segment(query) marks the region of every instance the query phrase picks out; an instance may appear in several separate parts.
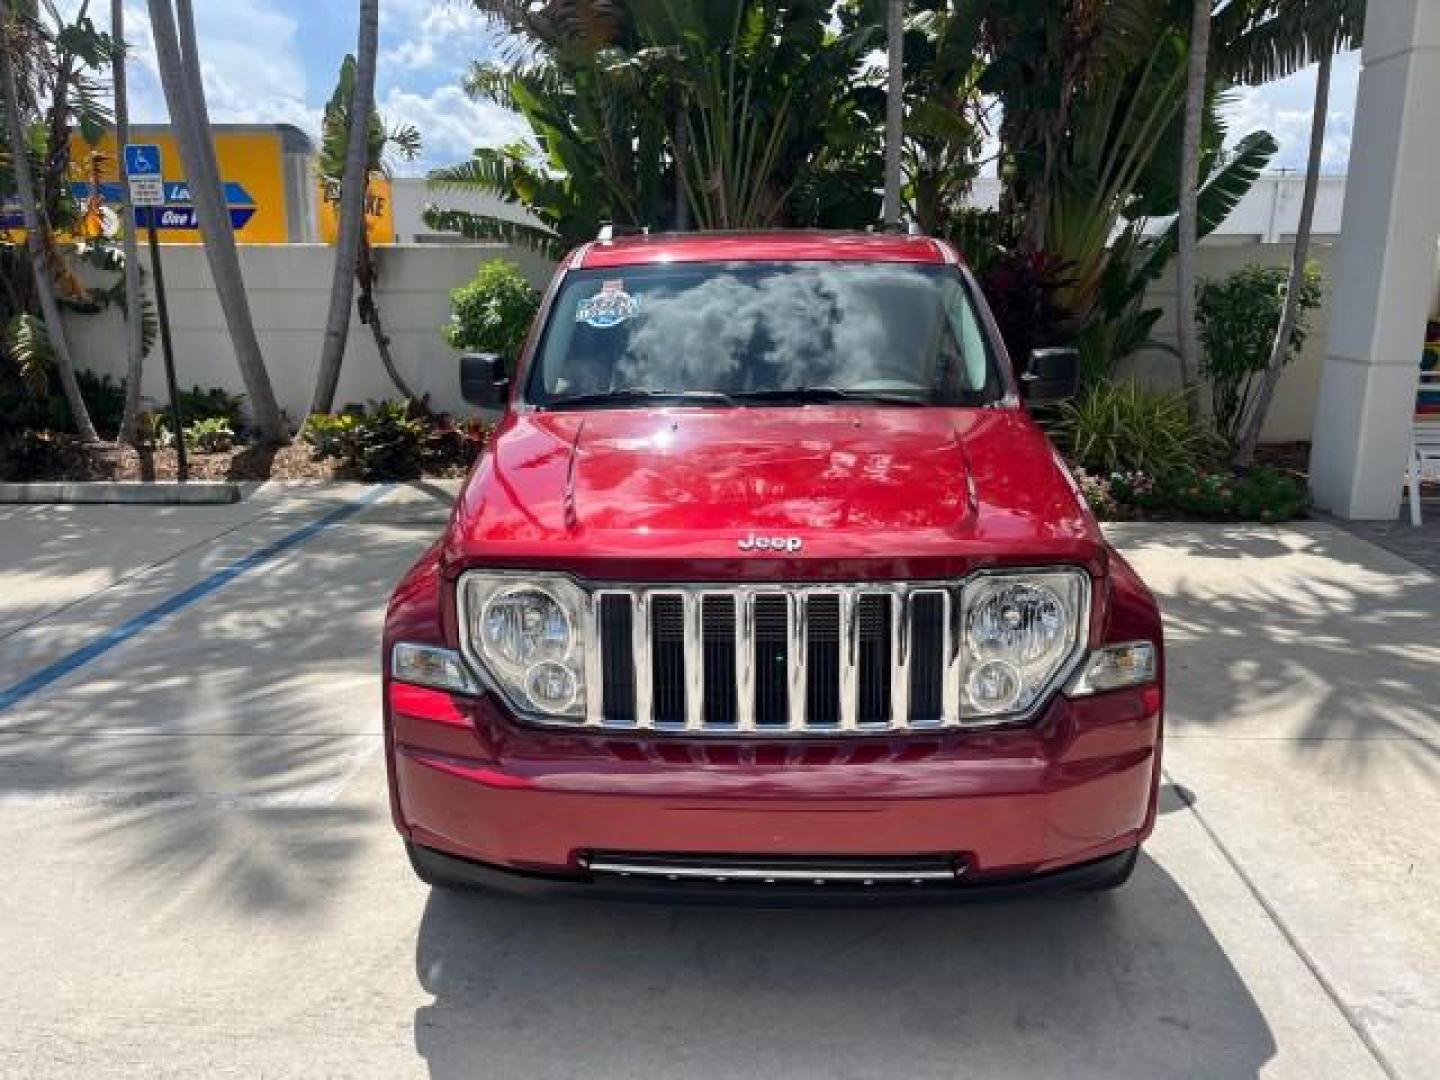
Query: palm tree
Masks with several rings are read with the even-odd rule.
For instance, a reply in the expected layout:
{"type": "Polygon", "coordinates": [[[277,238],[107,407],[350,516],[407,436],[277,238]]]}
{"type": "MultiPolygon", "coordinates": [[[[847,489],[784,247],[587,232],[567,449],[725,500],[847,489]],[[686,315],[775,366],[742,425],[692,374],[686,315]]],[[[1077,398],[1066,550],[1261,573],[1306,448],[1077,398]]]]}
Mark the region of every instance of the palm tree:
{"type": "MultiPolygon", "coordinates": [[[[136,439],[141,400],[144,348],[140,270],[134,213],[131,206],[127,183],[121,183],[121,210],[125,289],[126,363],[125,397],[119,436],[120,441],[133,443],[136,439]]],[[[122,148],[129,140],[127,79],[124,37],[124,0],[111,0],[111,33],[117,43],[117,50],[112,62],[113,102],[117,147],[122,148]]]]}
{"type": "Polygon", "coordinates": [[[55,286],[54,269],[57,259],[52,244],[50,224],[38,199],[30,162],[15,62],[23,53],[27,34],[18,13],[7,4],[0,27],[0,101],[5,113],[6,138],[32,266],[35,287],[51,355],[78,434],[86,443],[100,441],[80,391],[66,337],[55,286]]]}
{"type": "Polygon", "coordinates": [[[366,227],[364,211],[370,177],[387,172],[387,151],[392,150],[409,161],[419,156],[420,132],[408,124],[390,130],[372,106],[363,110],[356,108],[361,96],[357,85],[359,65],[354,57],[347,56],[342,64],[339,82],[324,112],[319,170],[326,193],[338,190],[339,226],[330,318],[324,352],[310,412],[329,412],[333,405],[348,328],[354,283],[360,287],[357,305],[361,321],[370,327],[382,364],[399,394],[424,410],[424,402],[407,383],[396,367],[375,297],[379,269],[366,227]],[[352,192],[358,193],[359,221],[354,224],[349,252],[340,250],[344,239],[346,204],[352,192]],[[349,175],[358,146],[360,162],[357,179],[349,175]],[[336,292],[343,292],[343,300],[337,299],[336,292]],[[358,118],[369,119],[362,127],[358,118]]]}
{"type": "Polygon", "coordinates": [[[887,32],[888,66],[885,132],[884,218],[886,227],[898,228],[900,224],[901,172],[903,128],[904,0],[887,0],[887,32]]]}
{"type": "Polygon", "coordinates": [[[1193,392],[1198,364],[1199,341],[1196,318],[1195,267],[1198,233],[1197,194],[1201,155],[1202,120],[1206,107],[1211,21],[1211,0],[1193,0],[1181,152],[1181,171],[1179,189],[1177,288],[1178,353],[1181,378],[1192,419],[1198,414],[1198,398],[1193,392]]]}
{"type": "Polygon", "coordinates": [[[357,58],[347,57],[341,80],[343,88],[347,71],[351,73],[346,147],[340,184],[334,271],[320,366],[309,412],[326,414],[332,410],[348,333],[357,259],[362,238],[366,235],[365,204],[370,169],[369,148],[378,43],[379,0],[360,0],[357,58]]]}
{"type": "Polygon", "coordinates": [[[162,86],[175,130],[207,256],[252,411],[263,442],[275,446],[288,442],[288,433],[273,392],[254,327],[210,131],[190,0],[178,0],[173,11],[168,0],[147,0],[162,86]]]}
{"type": "Polygon", "coordinates": [[[1317,62],[1316,85],[1302,203],[1283,310],[1270,355],[1251,407],[1243,418],[1233,460],[1240,469],[1252,466],[1258,442],[1280,375],[1289,354],[1310,245],[1328,109],[1333,55],[1343,49],[1358,48],[1363,41],[1366,0],[1279,0],[1267,9],[1244,39],[1245,48],[1231,54],[1235,74],[1249,83],[1271,81],[1317,62]]]}

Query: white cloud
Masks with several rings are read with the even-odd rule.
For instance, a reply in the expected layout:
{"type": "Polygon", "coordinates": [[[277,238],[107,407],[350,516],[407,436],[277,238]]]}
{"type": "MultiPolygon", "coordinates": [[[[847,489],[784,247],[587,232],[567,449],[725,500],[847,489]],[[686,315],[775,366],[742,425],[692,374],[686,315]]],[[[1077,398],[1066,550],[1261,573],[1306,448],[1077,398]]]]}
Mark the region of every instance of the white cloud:
{"type": "Polygon", "coordinates": [[[493,49],[497,38],[487,19],[471,7],[428,0],[398,0],[382,8],[380,71],[413,75],[419,73],[438,73],[457,79],[468,63],[493,49]]]}
{"type": "MultiPolygon", "coordinates": [[[[292,123],[317,139],[321,108],[307,104],[307,81],[299,47],[297,20],[265,2],[250,0],[244,19],[235,19],[213,5],[197,5],[197,31],[209,116],[214,123],[292,123]]],[[[169,116],[161,86],[148,13],[143,3],[125,4],[125,36],[130,46],[128,65],[131,119],[138,123],[167,123],[169,116]]]]}
{"type": "MultiPolygon", "coordinates": [[[[1316,70],[1313,66],[1288,78],[1258,87],[1237,89],[1227,114],[1232,138],[1238,138],[1258,129],[1269,130],[1280,144],[1280,151],[1272,161],[1271,169],[1303,170],[1307,159],[1314,100],[1316,70]]],[[[1349,52],[1337,57],[1334,64],[1326,133],[1322,156],[1322,171],[1328,174],[1343,174],[1348,166],[1354,108],[1360,68],[1359,52],[1349,52]]]]}
{"type": "MultiPolygon", "coordinates": [[[[422,132],[423,156],[413,163],[397,163],[397,173],[421,174],[436,166],[465,160],[476,145],[502,145],[527,131],[517,116],[492,104],[471,102],[459,87],[460,77],[471,60],[492,54],[497,40],[481,16],[468,6],[419,0],[393,0],[383,6],[377,107],[390,125],[413,124],[422,132]]],[[[236,18],[233,6],[197,3],[197,27],[209,113],[214,123],[294,123],[318,143],[320,123],[330,86],[310,86],[306,76],[305,52],[319,49],[339,55],[355,46],[351,40],[302,41],[300,20],[277,0],[247,0],[243,18],[236,18]]],[[[125,5],[132,121],[139,123],[167,123],[168,113],[160,83],[146,4],[132,0],[125,5]]],[[[97,21],[109,25],[107,9],[97,21]]]]}
{"type": "Polygon", "coordinates": [[[417,162],[397,166],[397,173],[421,174],[438,165],[458,163],[468,158],[476,146],[499,146],[525,135],[529,130],[519,116],[489,103],[477,103],[468,98],[458,86],[446,85],[425,95],[393,86],[376,104],[390,126],[408,122],[420,130],[424,145],[424,156],[417,162]]]}

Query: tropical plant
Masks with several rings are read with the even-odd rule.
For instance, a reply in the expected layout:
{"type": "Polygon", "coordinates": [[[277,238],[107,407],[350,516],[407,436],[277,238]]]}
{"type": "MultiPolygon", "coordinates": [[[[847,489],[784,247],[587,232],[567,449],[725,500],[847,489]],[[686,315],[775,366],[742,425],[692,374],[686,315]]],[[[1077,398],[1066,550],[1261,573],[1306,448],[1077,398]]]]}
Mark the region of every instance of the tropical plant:
{"type": "Polygon", "coordinates": [[[451,292],[452,316],[444,331],[445,342],[456,350],[497,353],[513,366],[527,335],[541,299],[513,263],[495,258],[483,264],[472,281],[451,292]]]}
{"type": "Polygon", "coordinates": [[[534,134],[534,143],[476,150],[470,161],[430,174],[436,191],[480,191],[526,209],[530,221],[430,207],[426,219],[429,226],[530,247],[551,256],[592,237],[606,220],[622,231],[689,220],[703,228],[806,224],[860,225],[876,220],[878,112],[885,99],[861,76],[878,32],[853,5],[814,0],[634,0],[624,5],[596,0],[558,0],[542,4],[476,0],[476,6],[513,32],[515,55],[473,67],[465,83],[469,94],[518,110],[534,134]]]}
{"type": "Polygon", "coordinates": [[[923,2],[907,21],[904,45],[904,158],[907,208],[913,220],[927,235],[948,236],[975,223],[974,212],[966,203],[974,181],[980,173],[984,140],[990,130],[988,115],[993,102],[980,91],[986,70],[983,35],[986,8],[983,3],[958,4],[923,2]]]}
{"type": "Polygon", "coordinates": [[[186,448],[202,453],[222,453],[231,450],[235,443],[235,433],[224,418],[216,417],[208,419],[196,420],[183,428],[186,448]]]}
{"type": "Polygon", "coordinates": [[[1099,383],[1090,387],[1079,400],[1062,405],[1052,433],[1069,458],[1089,471],[1105,475],[1136,471],[1156,476],[1196,467],[1207,462],[1214,452],[1213,437],[1192,418],[1185,392],[1169,393],[1150,390],[1133,381],[1099,383]]]}
{"type": "Polygon", "coordinates": [[[255,330],[218,167],[201,76],[201,66],[190,0],[151,0],[147,3],[162,87],[176,135],[207,258],[240,371],[262,441],[275,446],[288,442],[288,434],[272,387],[255,330]]]}
{"type": "Polygon", "coordinates": [[[991,261],[981,278],[981,286],[1001,334],[1017,377],[1022,373],[1032,350],[1069,339],[1073,334],[1068,314],[1056,301],[1066,282],[1067,267],[1054,257],[1045,254],[1014,251],[991,261]]]}
{"type": "Polygon", "coordinates": [[[346,453],[355,432],[362,422],[361,415],[350,412],[335,414],[310,414],[302,428],[301,439],[311,447],[317,457],[340,457],[346,453]]]}
{"type": "Polygon", "coordinates": [[[431,186],[437,193],[478,191],[524,209],[525,215],[503,216],[430,206],[424,217],[429,227],[529,248],[553,258],[595,235],[602,220],[626,230],[669,220],[673,212],[674,177],[662,154],[669,120],[643,108],[642,95],[631,81],[609,68],[622,44],[634,45],[633,23],[624,6],[604,0],[563,0],[535,5],[516,0],[474,0],[474,6],[509,33],[510,51],[493,62],[474,63],[463,81],[467,95],[514,110],[527,122],[535,142],[476,149],[469,161],[431,172],[431,186]]]}
{"type": "Polygon", "coordinates": [[[359,286],[357,304],[360,320],[370,328],[381,362],[399,393],[423,409],[422,399],[412,390],[396,366],[376,298],[379,265],[365,225],[365,206],[372,176],[388,174],[391,154],[409,162],[420,155],[421,134],[410,124],[388,128],[373,106],[374,56],[378,4],[362,4],[360,53],[370,53],[368,77],[363,63],[347,55],[342,64],[338,82],[325,110],[319,168],[327,198],[338,202],[335,272],[322,354],[310,411],[323,414],[333,407],[348,331],[354,284],[359,286]]]}
{"type": "Polygon", "coordinates": [[[1320,305],[1321,287],[1318,266],[1309,264],[1298,295],[1290,298],[1287,269],[1251,264],[1219,281],[1202,280],[1198,293],[1197,320],[1203,347],[1202,370],[1211,385],[1212,419],[1218,434],[1232,447],[1250,410],[1260,380],[1268,368],[1274,331],[1287,307],[1292,310],[1284,364],[1298,356],[1307,335],[1306,315],[1320,305]]]}
{"type": "Polygon", "coordinates": [[[411,402],[403,401],[389,401],[376,404],[364,415],[344,443],[341,461],[345,470],[361,480],[390,480],[411,479],[420,475],[423,469],[431,427],[429,420],[412,414],[411,402]]]}
{"type": "Polygon", "coordinates": [[[188,390],[178,392],[177,402],[182,422],[187,423],[195,421],[216,419],[221,420],[228,426],[237,431],[244,427],[244,395],[236,395],[220,387],[203,388],[196,384],[188,390]]]}
{"type": "MultiPolygon", "coordinates": [[[[82,295],[85,290],[57,248],[56,232],[68,201],[62,197],[68,164],[69,125],[76,117],[87,127],[103,120],[103,109],[93,97],[94,82],[87,73],[107,64],[111,50],[110,38],[96,31],[87,16],[88,0],[73,21],[65,23],[53,7],[45,21],[29,6],[7,1],[0,9],[0,100],[9,168],[0,183],[15,193],[26,235],[29,283],[39,310],[37,318],[29,312],[20,281],[7,283],[8,324],[6,350],[31,384],[39,381],[36,373],[53,365],[77,432],[86,441],[99,441],[80,389],[61,316],[60,287],[82,295]],[[48,88],[51,106],[45,111],[39,97],[48,88]],[[36,149],[41,159],[36,169],[36,149]]],[[[5,261],[19,269],[13,250],[5,261]]]]}
{"type": "Polygon", "coordinates": [[[1286,358],[1305,280],[1322,157],[1334,53],[1363,43],[1366,0],[1276,0],[1266,5],[1240,39],[1241,46],[1224,58],[1229,72],[1245,82],[1263,82],[1290,74],[1315,61],[1317,68],[1309,145],[1299,221],[1291,260],[1285,307],[1277,323],[1265,371],[1236,438],[1235,463],[1242,467],[1250,466],[1286,358]]]}
{"type": "MultiPolygon", "coordinates": [[[[987,38],[994,57],[979,85],[1000,98],[1005,115],[1001,125],[1003,206],[1016,220],[1022,251],[1042,252],[1067,268],[1055,299],[1080,350],[1086,381],[1107,377],[1117,358],[1154,343],[1150,334],[1161,312],[1144,306],[1145,291],[1161,274],[1178,247],[1179,171],[1187,64],[1185,33],[1169,0],[1115,0],[1060,10],[1046,0],[997,3],[987,15],[987,38]]],[[[1196,197],[1197,232],[1201,237],[1217,226],[1249,189],[1277,147],[1267,132],[1250,133],[1224,154],[1223,100],[1213,85],[1206,102],[1199,167],[1203,183],[1196,197]]]]}

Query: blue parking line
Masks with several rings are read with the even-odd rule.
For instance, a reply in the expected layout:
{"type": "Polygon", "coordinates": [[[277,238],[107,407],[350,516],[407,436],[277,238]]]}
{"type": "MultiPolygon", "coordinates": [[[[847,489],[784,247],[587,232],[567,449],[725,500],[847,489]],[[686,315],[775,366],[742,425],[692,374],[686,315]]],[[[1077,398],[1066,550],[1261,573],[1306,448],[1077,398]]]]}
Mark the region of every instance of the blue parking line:
{"type": "Polygon", "coordinates": [[[0,692],[0,714],[166,618],[219,590],[237,578],[359,512],[379,499],[391,489],[389,484],[370,489],[361,497],[343,505],[299,529],[231,563],[193,585],[108,631],[89,644],[74,651],[0,692]]]}

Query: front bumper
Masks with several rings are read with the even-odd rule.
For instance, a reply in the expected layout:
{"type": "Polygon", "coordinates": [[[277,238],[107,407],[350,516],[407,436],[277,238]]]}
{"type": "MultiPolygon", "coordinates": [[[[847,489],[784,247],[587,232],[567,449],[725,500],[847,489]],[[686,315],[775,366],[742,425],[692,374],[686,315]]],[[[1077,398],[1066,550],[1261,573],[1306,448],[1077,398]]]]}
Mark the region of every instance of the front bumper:
{"type": "Polygon", "coordinates": [[[912,887],[827,883],[821,885],[624,879],[585,872],[563,875],[519,871],[467,860],[411,843],[408,854],[423,878],[522,896],[567,897],[712,906],[865,906],[895,904],[980,902],[1006,900],[1097,887],[1113,880],[1133,854],[1128,850],[1058,870],[968,881],[961,877],[949,884],[929,883],[912,887]]]}
{"type": "Polygon", "coordinates": [[[965,887],[1005,883],[1104,859],[1139,845],[1153,826],[1161,738],[1160,691],[1153,686],[1073,700],[1058,696],[1031,726],[983,732],[741,742],[731,740],[543,731],[516,725],[490,697],[468,698],[392,683],[387,686],[387,749],[395,824],[409,842],[490,870],[584,883],[586,855],[592,851],[770,856],[948,856],[965,866],[965,887]]]}

